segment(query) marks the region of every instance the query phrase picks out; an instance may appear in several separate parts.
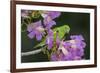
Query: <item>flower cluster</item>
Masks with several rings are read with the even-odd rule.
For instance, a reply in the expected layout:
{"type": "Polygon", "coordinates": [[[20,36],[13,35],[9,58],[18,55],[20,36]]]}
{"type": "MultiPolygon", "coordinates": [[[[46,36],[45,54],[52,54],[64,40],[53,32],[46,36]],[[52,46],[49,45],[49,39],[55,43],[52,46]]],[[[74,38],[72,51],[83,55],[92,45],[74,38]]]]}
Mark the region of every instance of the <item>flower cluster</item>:
{"type": "MultiPolygon", "coordinates": [[[[36,37],[37,40],[41,40],[43,35],[46,33],[44,32],[46,29],[49,34],[50,32],[49,36],[51,33],[52,30],[51,29],[53,25],[56,25],[56,22],[52,19],[54,19],[60,16],[60,12],[52,11],[47,11],[43,12],[40,12],[41,15],[44,19],[42,24],[41,20],[38,21],[33,23],[29,24],[27,28],[27,31],[31,33],[28,34],[29,38],[32,38],[30,39],[34,38],[35,35],[36,37]],[[44,24],[45,28],[43,28],[43,26],[44,24]]],[[[28,17],[28,13],[29,15],[28,11],[23,11],[22,13],[22,17],[28,17]]]]}
{"type": "Polygon", "coordinates": [[[35,17],[37,16],[38,18],[39,14],[42,18],[41,20],[35,22],[31,22],[31,23],[27,25],[28,37],[31,39],[36,38],[38,42],[39,40],[40,42],[43,38],[44,37],[45,39],[45,43],[43,44],[45,44],[47,48],[46,50],[50,51],[49,52],[49,56],[50,54],[49,59],[52,61],[60,61],[75,60],[79,60],[83,59],[84,55],[84,49],[86,46],[86,42],[85,44],[84,39],[82,35],[72,35],[70,36],[70,40],[65,40],[64,38],[60,39],[58,33],[59,35],[59,31],[55,31],[51,28],[55,25],[57,25],[55,21],[55,17],[56,18],[60,17],[61,13],[62,12],[52,11],[33,11],[23,10],[21,14],[22,18],[29,18],[31,16],[35,17]],[[55,36],[56,34],[56,38],[55,36]]]}
{"type": "Polygon", "coordinates": [[[64,41],[56,41],[56,43],[58,46],[57,51],[51,55],[51,60],[56,61],[61,61],[64,60],[62,61],[71,60],[78,60],[82,59],[82,58],[84,55],[84,49],[86,45],[84,41],[84,37],[83,39],[82,35],[74,35],[70,36],[70,38],[72,40],[64,41]]]}

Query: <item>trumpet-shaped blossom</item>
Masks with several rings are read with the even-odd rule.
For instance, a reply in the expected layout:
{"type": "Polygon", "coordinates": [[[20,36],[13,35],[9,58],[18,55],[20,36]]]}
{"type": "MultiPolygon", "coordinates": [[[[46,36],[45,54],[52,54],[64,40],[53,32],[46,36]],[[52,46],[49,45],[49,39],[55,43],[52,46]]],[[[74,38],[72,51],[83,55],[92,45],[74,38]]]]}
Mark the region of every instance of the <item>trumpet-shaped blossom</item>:
{"type": "Polygon", "coordinates": [[[42,22],[44,22],[44,26],[48,29],[49,29],[54,25],[56,25],[56,22],[52,19],[54,19],[60,16],[62,14],[60,12],[52,11],[47,11],[43,13],[42,16],[44,17],[44,21],[42,22]]]}
{"type": "Polygon", "coordinates": [[[55,11],[50,11],[48,14],[49,17],[50,15],[51,19],[54,19],[60,16],[61,14],[61,12],[55,11]]]}
{"type": "Polygon", "coordinates": [[[45,34],[44,29],[42,25],[41,21],[37,21],[37,22],[29,24],[27,28],[28,33],[29,31],[28,37],[32,39],[32,38],[36,37],[36,38],[39,42],[41,40],[43,35],[45,34]]]}
{"type": "Polygon", "coordinates": [[[46,43],[48,46],[49,51],[53,46],[54,39],[53,41],[54,37],[53,39],[53,31],[52,30],[48,30],[48,34],[46,39],[46,43]]]}
{"type": "Polygon", "coordinates": [[[80,41],[84,40],[83,36],[81,35],[76,36],[78,35],[73,35],[69,37],[71,38],[69,39],[75,40],[79,40],[80,41]]]}
{"type": "Polygon", "coordinates": [[[74,35],[69,37],[72,39],[69,41],[73,46],[71,47],[76,48],[85,48],[86,44],[85,45],[84,39],[82,35],[74,35]],[[75,45],[76,45],[76,46],[75,47],[75,45]]]}
{"type": "Polygon", "coordinates": [[[28,17],[29,13],[29,11],[27,10],[22,10],[21,13],[21,17],[26,18],[28,17]]]}
{"type": "Polygon", "coordinates": [[[45,17],[43,21],[44,23],[44,27],[45,25],[46,29],[50,29],[53,25],[57,25],[55,24],[57,23],[48,16],[46,18],[45,17]]]}
{"type": "Polygon", "coordinates": [[[41,11],[41,14],[43,18],[45,18],[49,16],[51,19],[54,19],[60,16],[61,14],[61,12],[55,11],[41,11]]]}

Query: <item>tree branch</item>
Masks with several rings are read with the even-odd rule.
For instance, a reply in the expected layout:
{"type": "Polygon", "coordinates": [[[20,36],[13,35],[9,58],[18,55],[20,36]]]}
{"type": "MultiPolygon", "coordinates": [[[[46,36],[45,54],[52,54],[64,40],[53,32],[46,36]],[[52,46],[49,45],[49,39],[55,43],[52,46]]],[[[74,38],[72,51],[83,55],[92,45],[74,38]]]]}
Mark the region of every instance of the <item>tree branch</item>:
{"type": "Polygon", "coordinates": [[[41,49],[35,50],[28,52],[23,52],[22,51],[21,56],[25,56],[37,54],[41,52],[42,51],[42,47],[41,49]]]}
{"type": "MultiPolygon", "coordinates": [[[[32,55],[40,53],[43,49],[47,47],[45,44],[44,46],[43,46],[39,49],[27,52],[23,52],[22,51],[21,56],[25,56],[32,55]]],[[[38,48],[39,48],[39,47],[38,46],[38,48]]]]}

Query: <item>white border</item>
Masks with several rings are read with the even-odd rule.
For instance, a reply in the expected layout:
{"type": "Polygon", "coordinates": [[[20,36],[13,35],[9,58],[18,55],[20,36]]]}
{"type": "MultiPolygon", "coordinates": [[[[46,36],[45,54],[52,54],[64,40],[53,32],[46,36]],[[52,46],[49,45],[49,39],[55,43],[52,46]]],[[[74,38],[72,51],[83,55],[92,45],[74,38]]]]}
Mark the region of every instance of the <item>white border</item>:
{"type": "Polygon", "coordinates": [[[89,9],[81,8],[77,8],[63,7],[57,7],[43,6],[29,5],[16,5],[16,68],[18,69],[22,68],[20,69],[25,68],[32,68],[47,67],[62,66],[68,66],[79,65],[83,65],[94,64],[94,38],[93,40],[94,36],[94,9],[89,9]],[[36,10],[44,10],[55,11],[56,8],[56,11],[69,12],[77,12],[86,13],[90,13],[90,37],[91,35],[90,42],[90,49],[91,47],[90,52],[90,60],[86,60],[72,61],[68,61],[64,62],[66,61],[62,62],[64,61],[60,62],[62,61],[56,62],[46,62],[32,63],[21,63],[21,16],[20,18],[21,14],[21,9],[36,10]]]}

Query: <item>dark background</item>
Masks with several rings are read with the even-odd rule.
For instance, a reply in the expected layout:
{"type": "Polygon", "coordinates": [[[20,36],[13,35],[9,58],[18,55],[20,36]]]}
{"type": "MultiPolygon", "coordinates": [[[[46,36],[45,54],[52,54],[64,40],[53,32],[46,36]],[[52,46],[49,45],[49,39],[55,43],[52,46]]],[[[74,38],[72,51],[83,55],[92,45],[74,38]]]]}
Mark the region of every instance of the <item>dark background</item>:
{"type": "MultiPolygon", "coordinates": [[[[68,35],[65,36],[67,36],[66,39],[69,39],[70,35],[79,35],[81,34],[84,38],[86,43],[85,54],[84,58],[86,59],[90,59],[90,14],[88,13],[78,13],[72,12],[74,13],[70,12],[62,12],[60,17],[56,18],[55,20],[57,24],[55,27],[58,26],[56,27],[64,25],[69,25],[70,29],[71,29],[68,35]]],[[[21,32],[21,52],[27,52],[33,50],[34,50],[33,46],[39,43],[40,42],[38,42],[34,39],[32,39],[32,40],[27,37],[27,34],[29,33],[25,32],[21,32]]],[[[25,56],[21,57],[21,61],[22,63],[31,62],[44,62],[48,61],[46,54],[45,56],[41,51],[41,53],[33,55],[25,56]]]]}

